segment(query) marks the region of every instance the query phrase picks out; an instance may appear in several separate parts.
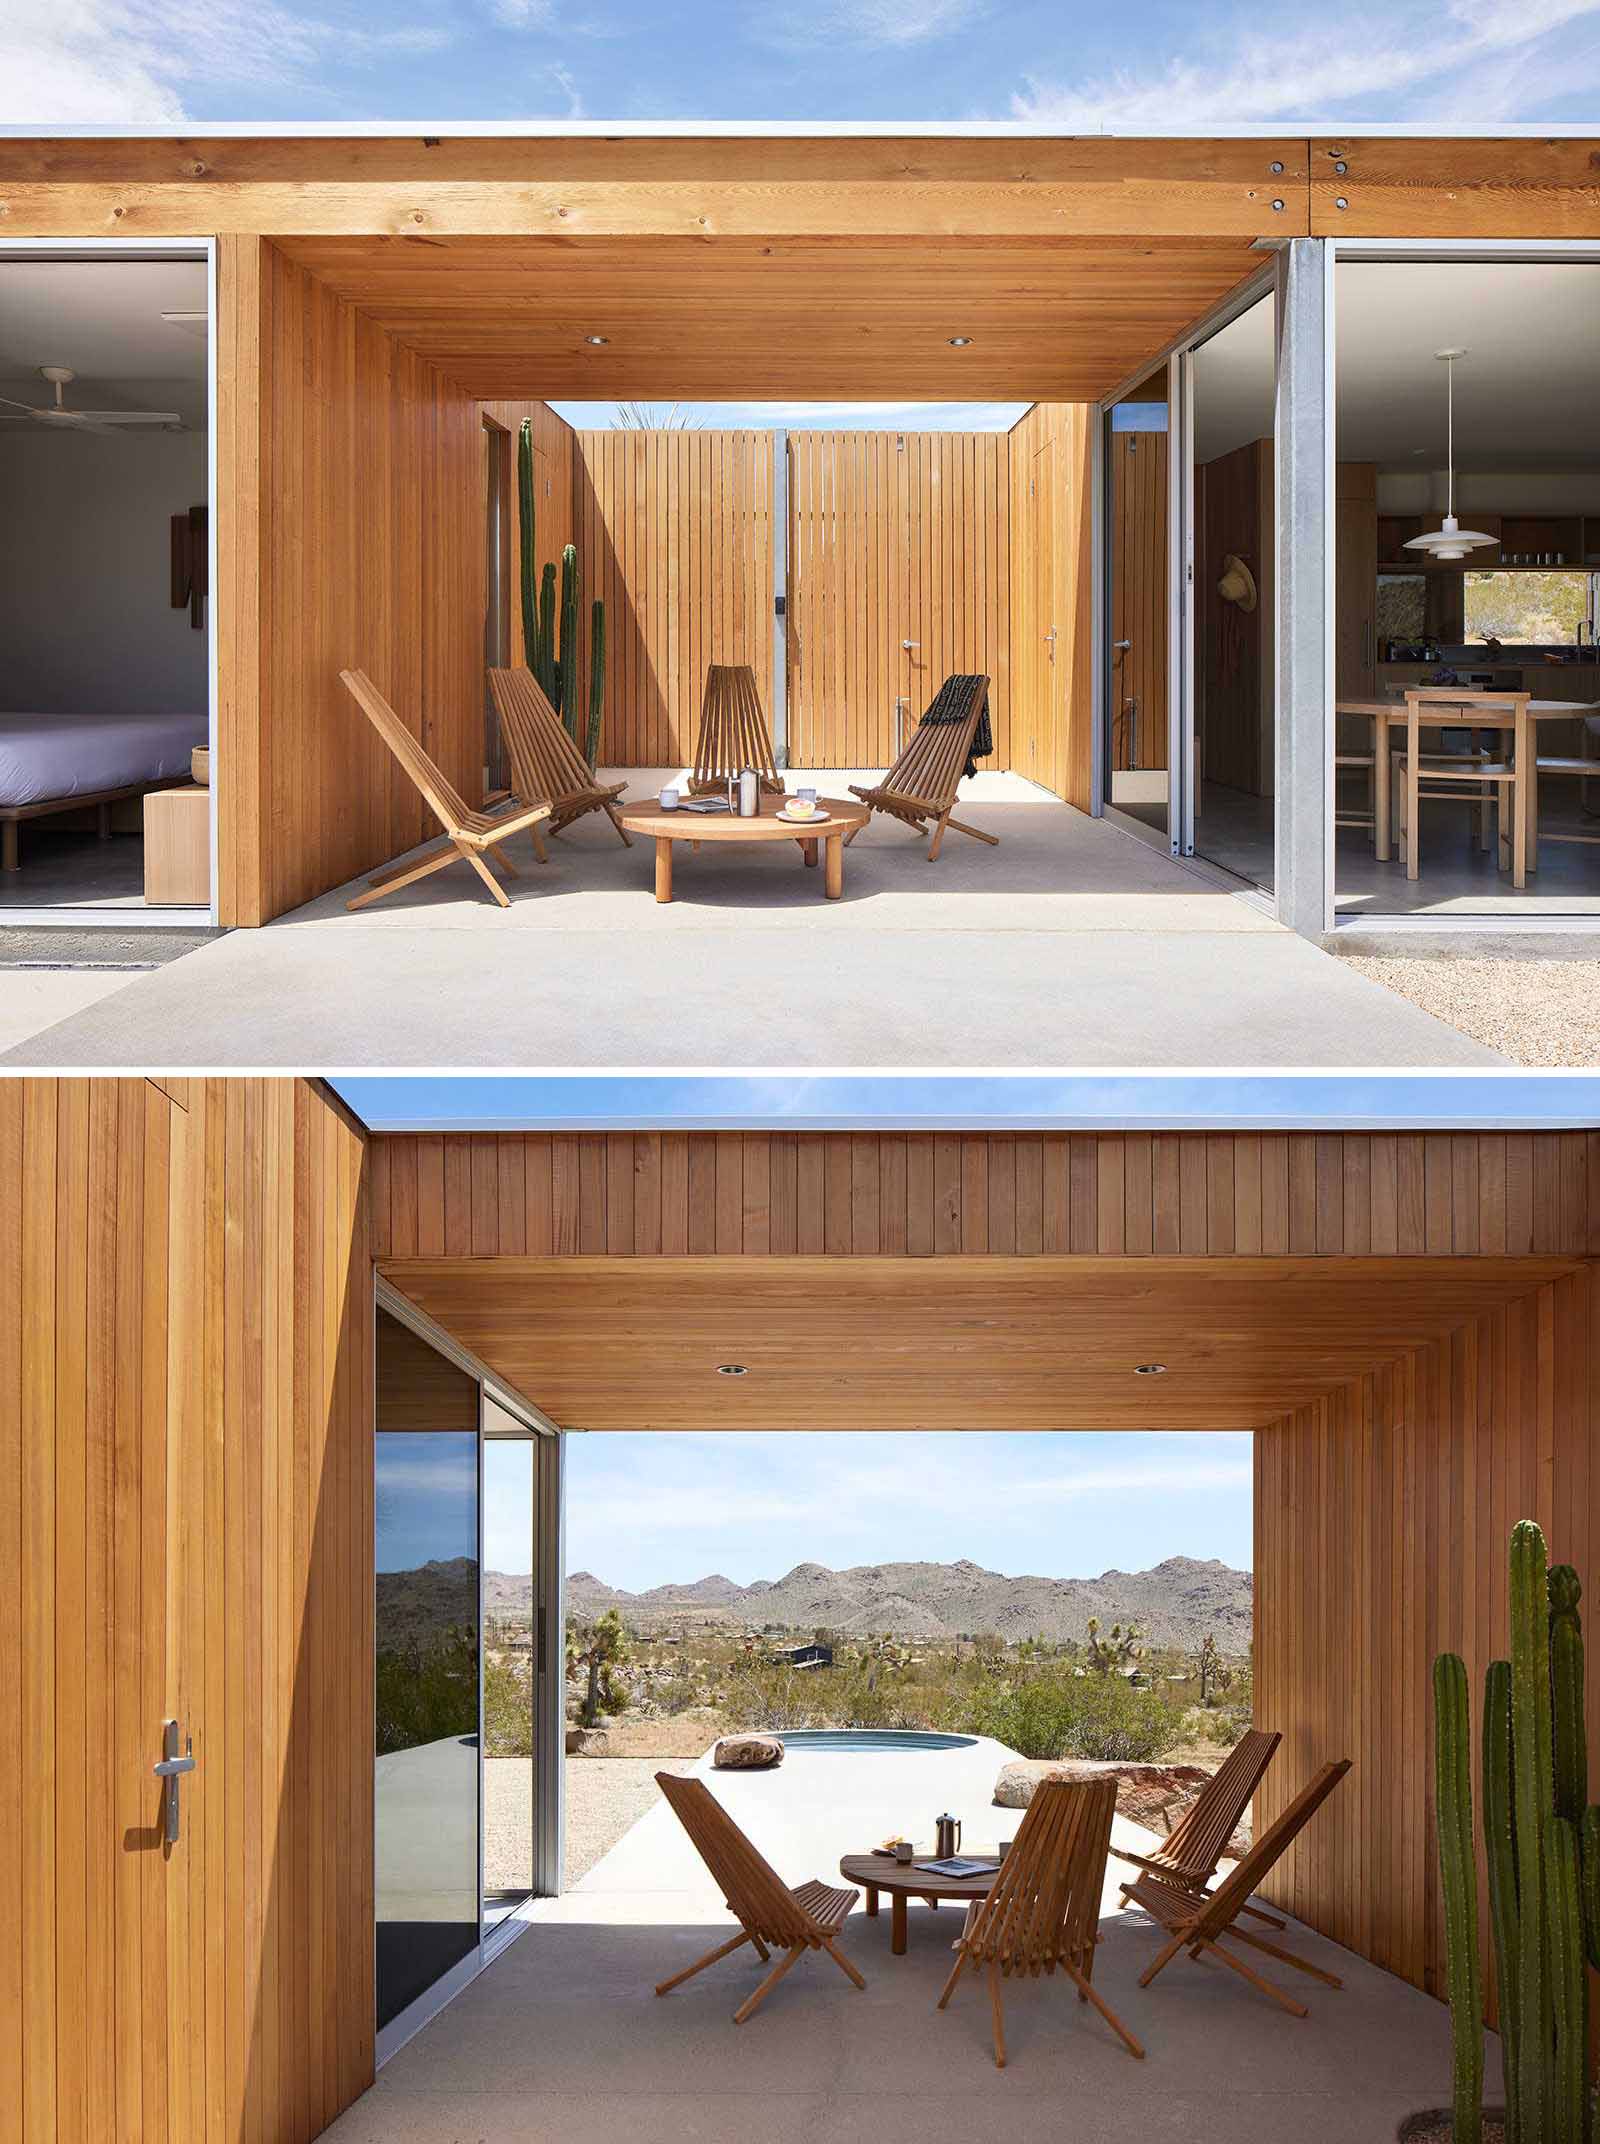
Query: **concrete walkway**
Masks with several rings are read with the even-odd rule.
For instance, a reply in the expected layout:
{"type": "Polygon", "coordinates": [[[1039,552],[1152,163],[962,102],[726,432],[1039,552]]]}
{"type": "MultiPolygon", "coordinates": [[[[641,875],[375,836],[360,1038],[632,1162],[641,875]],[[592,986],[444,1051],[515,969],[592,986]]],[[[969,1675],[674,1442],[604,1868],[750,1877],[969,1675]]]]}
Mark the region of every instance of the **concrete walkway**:
{"type": "MultiPolygon", "coordinates": [[[[885,1068],[1455,1065],[1500,1063],[1495,1054],[1282,929],[1218,879],[1182,867],[1116,827],[1084,817],[1016,776],[978,776],[962,800],[966,816],[1002,837],[999,850],[951,834],[936,866],[905,830],[879,820],[847,852],[844,899],[830,904],[789,844],[679,851],[675,902],[654,903],[650,844],[625,849],[592,817],[554,843],[548,869],[529,861],[506,913],[493,908],[463,865],[351,917],[341,888],[261,931],[238,931],[18,1045],[1,1062],[42,1066],[357,1068],[885,1068]]],[[[647,795],[659,777],[633,770],[631,793],[647,795]]]]}
{"type": "MultiPolygon", "coordinates": [[[[339,2144],[613,2144],[621,2136],[665,2144],[729,2144],[798,2133],[862,2144],[963,2144],[988,2135],[1016,2144],[1118,2144],[1166,2138],[1197,2144],[1387,2144],[1405,2113],[1449,2099],[1449,2021],[1443,2006],[1295,1925],[1287,1941],[1346,1982],[1338,1992],[1292,1974],[1311,2009],[1303,2021],[1282,2014],[1224,1971],[1177,1961],[1149,1991],[1135,1985],[1158,1940],[1142,1917],[1116,1910],[1114,1877],[1108,1880],[1096,1984],[1148,2051],[1138,2063],[1058,1979],[1011,1984],[1006,1997],[1009,2067],[994,2068],[985,1991],[962,1986],[943,2015],[935,2011],[958,1918],[913,1905],[906,1956],[890,1955],[888,1916],[851,1915],[842,1942],[869,1982],[859,1993],[825,1960],[805,1959],[743,2029],[730,2016],[760,1975],[752,1953],[730,1958],[658,2001],[652,1985],[723,1939],[729,1918],[665,1805],[647,1814],[571,1894],[542,1905],[526,1935],[382,2070],[375,2087],[327,2132],[339,2144]]],[[[924,1758],[792,1754],[777,1774],[716,1775],[714,1789],[787,1880],[836,1876],[838,1854],[952,1808],[974,1847],[1016,1827],[1018,1814],[987,1806],[1003,1749],[983,1742],[973,1751],[924,1758]]],[[[1151,1836],[1118,1818],[1114,1838],[1135,1847],[1151,1836]]]]}

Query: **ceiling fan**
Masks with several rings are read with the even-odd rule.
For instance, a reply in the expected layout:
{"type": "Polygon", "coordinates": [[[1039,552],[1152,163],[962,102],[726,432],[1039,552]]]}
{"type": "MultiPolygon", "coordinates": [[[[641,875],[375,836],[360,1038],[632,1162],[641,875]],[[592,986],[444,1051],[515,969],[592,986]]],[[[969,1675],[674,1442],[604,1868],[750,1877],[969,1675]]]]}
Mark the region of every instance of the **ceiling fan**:
{"type": "Polygon", "coordinates": [[[48,365],[39,367],[40,376],[54,388],[54,401],[42,407],[17,402],[12,398],[0,396],[0,422],[34,421],[68,431],[111,433],[121,428],[155,426],[170,429],[182,429],[181,415],[173,411],[83,410],[66,406],[65,389],[76,377],[75,371],[65,366],[48,365]]]}

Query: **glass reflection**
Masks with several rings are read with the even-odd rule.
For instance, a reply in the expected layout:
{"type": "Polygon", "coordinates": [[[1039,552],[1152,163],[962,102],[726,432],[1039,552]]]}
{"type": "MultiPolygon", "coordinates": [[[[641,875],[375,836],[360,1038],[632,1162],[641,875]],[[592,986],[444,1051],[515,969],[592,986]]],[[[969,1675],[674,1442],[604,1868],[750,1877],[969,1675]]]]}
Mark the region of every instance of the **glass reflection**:
{"type": "Polygon", "coordinates": [[[478,1944],[479,1522],[477,1384],[381,1310],[378,1318],[376,1476],[376,1956],[378,2025],[387,2024],[478,1944]]]}
{"type": "Polygon", "coordinates": [[[486,1395],[484,1403],[483,1493],[484,1505],[483,1664],[484,1797],[484,1916],[486,1928],[504,1918],[534,1887],[534,1712],[536,1622],[533,1569],[535,1462],[534,1440],[486,1395]]]}

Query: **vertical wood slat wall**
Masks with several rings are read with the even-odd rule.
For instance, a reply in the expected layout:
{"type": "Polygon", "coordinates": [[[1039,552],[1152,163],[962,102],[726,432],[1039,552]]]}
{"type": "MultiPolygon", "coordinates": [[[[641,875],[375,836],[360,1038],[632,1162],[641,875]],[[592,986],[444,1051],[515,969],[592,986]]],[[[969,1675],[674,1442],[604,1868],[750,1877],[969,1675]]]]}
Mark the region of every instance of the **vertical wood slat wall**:
{"type": "Polygon", "coordinates": [[[1092,440],[1098,412],[1084,404],[1035,404],[1008,434],[1009,487],[1011,706],[1008,765],[1085,811],[1091,808],[1093,785],[1093,692],[1092,573],[1095,502],[1092,471],[1092,440]]]}
{"type": "Polygon", "coordinates": [[[369,1148],[373,1256],[789,1255],[1416,1256],[1600,1256],[1600,1133],[901,1133],[875,1132],[381,1134],[369,1148]]]}
{"type": "Polygon", "coordinates": [[[440,373],[265,241],[233,241],[220,259],[219,362],[229,386],[219,444],[219,480],[232,510],[219,516],[222,575],[218,620],[222,685],[216,766],[221,834],[219,904],[223,923],[258,924],[405,850],[433,829],[420,799],[338,681],[341,668],[364,667],[469,802],[482,796],[484,533],[480,408],[440,373]],[[247,508],[252,485],[259,505],[252,529],[247,508]]]}
{"type": "Polygon", "coordinates": [[[762,431],[611,431],[576,434],[576,518],[582,575],[581,704],[586,706],[589,603],[597,597],[605,602],[607,642],[605,709],[600,755],[604,765],[675,767],[692,763],[708,665],[751,664],[771,724],[773,436],[762,431]]]}
{"type": "MultiPolygon", "coordinates": [[[[1508,1654],[1506,1540],[1518,1518],[1538,1520],[1555,1561],[1572,1561],[1585,1584],[1590,1622],[1586,1693],[1593,1763],[1600,1708],[1600,1649],[1592,1641],[1600,1580],[1600,1475],[1593,1454],[1600,1393],[1600,1269],[1589,1267],[1548,1284],[1259,1432],[1255,1441],[1256,1719],[1287,1734],[1257,1802],[1257,1824],[1269,1821],[1322,1760],[1350,1755],[1352,1772],[1267,1888],[1288,1909],[1379,1964],[1438,1995],[1445,1984],[1431,1757],[1431,1662],[1439,1650],[1460,1651],[1467,1664],[1475,1738],[1480,1730],[1483,1675],[1488,1660],[1508,1654]]],[[[1488,1912],[1480,1854],[1480,1908],[1488,1912]]]]}
{"type": "Polygon", "coordinates": [[[0,2136],[10,2144],[311,2139],[370,2082],[373,2061],[370,1295],[362,1137],[316,1089],[290,1080],[148,1083],[110,1080],[0,1084],[0,1171],[19,1189],[17,1226],[0,1233],[0,1897],[0,2136]],[[183,1835],[169,1857],[158,1837],[160,1721],[172,1715],[192,1734],[199,1769],[183,1786],[183,1835]]]}
{"type": "Polygon", "coordinates": [[[951,672],[983,672],[991,677],[991,713],[996,749],[990,768],[1011,765],[1009,467],[1005,434],[795,430],[789,436],[791,534],[787,647],[790,759],[794,765],[875,769],[889,764],[944,680],[951,672]],[[905,700],[897,729],[896,697],[905,700]]]}

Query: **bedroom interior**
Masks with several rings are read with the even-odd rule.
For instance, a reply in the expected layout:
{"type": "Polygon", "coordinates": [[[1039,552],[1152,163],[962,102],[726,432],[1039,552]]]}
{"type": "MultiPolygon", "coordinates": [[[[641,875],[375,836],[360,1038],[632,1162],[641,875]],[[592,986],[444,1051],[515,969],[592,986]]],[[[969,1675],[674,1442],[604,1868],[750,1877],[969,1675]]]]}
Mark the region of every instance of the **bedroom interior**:
{"type": "Polygon", "coordinates": [[[208,271],[205,259],[47,258],[0,259],[0,646],[0,918],[73,912],[86,921],[205,917],[210,903],[208,524],[208,271]]]}

